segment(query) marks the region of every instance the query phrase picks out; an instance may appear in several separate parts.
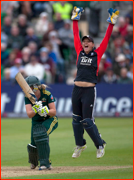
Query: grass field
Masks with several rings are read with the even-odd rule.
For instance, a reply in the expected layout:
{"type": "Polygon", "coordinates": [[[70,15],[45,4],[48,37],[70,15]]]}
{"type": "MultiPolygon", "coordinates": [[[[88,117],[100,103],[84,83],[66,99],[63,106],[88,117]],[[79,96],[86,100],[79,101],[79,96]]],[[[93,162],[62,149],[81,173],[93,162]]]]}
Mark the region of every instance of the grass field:
{"type": "MultiPolygon", "coordinates": [[[[96,150],[94,144],[85,132],[84,136],[87,141],[87,148],[81,155],[78,159],[74,159],[71,157],[75,146],[72,128],[71,119],[69,118],[60,118],[58,127],[50,136],[50,145],[51,151],[50,158],[52,161],[53,170],[57,168],[57,171],[52,171],[48,173],[36,170],[36,174],[24,175],[22,177],[21,173],[17,178],[9,173],[8,179],[59,179],[133,179],[133,120],[132,118],[96,118],[96,123],[100,133],[102,134],[103,138],[107,143],[105,156],[101,159],[96,159],[96,150]],[[62,171],[62,166],[64,170],[70,167],[75,168],[74,172],[70,171],[62,171]],[[82,170],[81,171],[82,167],[88,167],[90,170],[82,170]],[[58,167],[60,167],[60,171],[58,171],[58,167]]],[[[21,167],[26,167],[29,171],[28,157],[26,148],[28,143],[30,143],[30,138],[31,120],[27,119],[2,119],[1,124],[1,166],[8,169],[8,167],[12,168],[21,167]]],[[[3,179],[7,177],[3,177],[3,179]]]]}

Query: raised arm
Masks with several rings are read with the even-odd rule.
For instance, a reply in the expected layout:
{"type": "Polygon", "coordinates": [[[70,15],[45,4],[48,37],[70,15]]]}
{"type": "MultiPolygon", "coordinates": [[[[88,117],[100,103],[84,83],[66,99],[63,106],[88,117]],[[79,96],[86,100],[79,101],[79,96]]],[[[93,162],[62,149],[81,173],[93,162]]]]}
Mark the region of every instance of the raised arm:
{"type": "MultiPolygon", "coordinates": [[[[80,20],[81,13],[84,12],[83,8],[81,7],[77,7],[75,6],[73,10],[71,19],[73,20],[73,28],[74,40],[74,44],[77,55],[77,59],[78,61],[78,57],[80,52],[83,48],[82,47],[80,38],[79,34],[78,21],[79,20],[80,20]]],[[[76,63],[77,65],[77,60],[76,63]]]]}
{"type": "Polygon", "coordinates": [[[117,21],[117,19],[119,15],[119,11],[116,9],[114,10],[111,8],[108,9],[109,17],[107,20],[107,21],[109,24],[109,25],[106,32],[105,36],[99,47],[94,51],[97,52],[98,56],[98,63],[100,63],[101,58],[104,53],[105,52],[110,38],[113,28],[114,25],[117,21]]]}
{"type": "Polygon", "coordinates": [[[77,55],[78,56],[80,52],[83,48],[82,47],[80,38],[79,34],[78,21],[77,20],[73,20],[73,28],[74,40],[74,44],[77,55]]]}
{"type": "Polygon", "coordinates": [[[109,25],[106,32],[105,36],[102,41],[100,45],[95,51],[98,55],[99,58],[97,58],[101,60],[101,58],[104,53],[105,52],[110,38],[113,28],[114,25],[113,24],[109,24],[109,25]]]}

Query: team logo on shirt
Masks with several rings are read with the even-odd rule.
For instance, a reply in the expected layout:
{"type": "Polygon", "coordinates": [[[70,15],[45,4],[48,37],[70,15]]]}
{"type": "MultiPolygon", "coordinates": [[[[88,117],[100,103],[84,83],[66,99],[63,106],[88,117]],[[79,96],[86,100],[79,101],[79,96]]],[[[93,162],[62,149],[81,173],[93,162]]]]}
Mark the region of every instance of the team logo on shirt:
{"type": "Polygon", "coordinates": [[[42,98],[42,102],[46,102],[46,98],[42,98]]]}
{"type": "Polygon", "coordinates": [[[89,65],[90,66],[92,62],[92,59],[85,56],[84,56],[80,58],[82,59],[81,60],[80,64],[83,65],[89,65]]]}

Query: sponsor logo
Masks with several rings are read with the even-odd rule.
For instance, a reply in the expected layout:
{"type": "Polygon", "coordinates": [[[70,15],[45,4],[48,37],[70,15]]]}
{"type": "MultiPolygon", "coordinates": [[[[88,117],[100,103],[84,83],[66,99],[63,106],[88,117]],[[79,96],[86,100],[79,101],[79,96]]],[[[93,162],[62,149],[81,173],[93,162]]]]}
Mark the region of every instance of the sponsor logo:
{"type": "MultiPolygon", "coordinates": [[[[104,98],[100,97],[97,97],[95,104],[94,115],[97,116],[128,116],[132,117],[133,115],[133,104],[132,100],[133,101],[131,97],[124,96],[124,97],[117,98],[115,97],[108,97],[104,98]]],[[[13,117],[17,116],[26,116],[27,118],[26,112],[23,92],[17,92],[16,97],[9,95],[5,92],[1,93],[1,113],[3,117],[5,113],[8,114],[9,114],[13,117]]],[[[55,103],[58,117],[59,116],[67,116],[71,117],[72,115],[72,106],[71,97],[66,97],[68,98],[62,97],[57,97],[55,103]]],[[[41,99],[44,101],[45,101],[45,99],[41,99]]],[[[92,105],[91,103],[90,107],[92,105]]]]}
{"type": "Polygon", "coordinates": [[[84,56],[82,57],[81,58],[81,63],[79,64],[84,65],[91,65],[92,61],[92,59],[85,56],[84,56]]]}

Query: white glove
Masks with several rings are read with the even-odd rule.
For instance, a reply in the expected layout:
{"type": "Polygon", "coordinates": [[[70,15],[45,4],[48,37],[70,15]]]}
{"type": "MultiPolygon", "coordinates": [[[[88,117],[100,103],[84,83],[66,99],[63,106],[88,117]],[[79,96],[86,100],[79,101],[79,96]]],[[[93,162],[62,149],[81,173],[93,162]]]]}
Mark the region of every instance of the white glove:
{"type": "Polygon", "coordinates": [[[42,108],[42,101],[36,101],[34,106],[32,106],[32,110],[36,113],[42,108]]]}
{"type": "Polygon", "coordinates": [[[82,12],[84,12],[84,9],[81,7],[77,7],[75,6],[72,13],[71,20],[80,20],[80,15],[81,17],[82,12]]]}
{"type": "Polygon", "coordinates": [[[115,9],[114,10],[111,8],[108,9],[109,17],[107,20],[107,22],[112,24],[116,24],[117,20],[119,16],[119,10],[115,9]]]}
{"type": "Polygon", "coordinates": [[[46,117],[49,112],[49,110],[47,106],[45,106],[41,108],[38,112],[39,115],[42,116],[46,117]]]}

